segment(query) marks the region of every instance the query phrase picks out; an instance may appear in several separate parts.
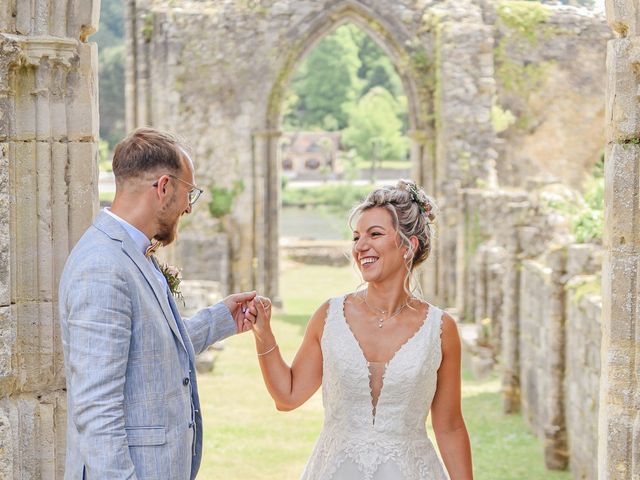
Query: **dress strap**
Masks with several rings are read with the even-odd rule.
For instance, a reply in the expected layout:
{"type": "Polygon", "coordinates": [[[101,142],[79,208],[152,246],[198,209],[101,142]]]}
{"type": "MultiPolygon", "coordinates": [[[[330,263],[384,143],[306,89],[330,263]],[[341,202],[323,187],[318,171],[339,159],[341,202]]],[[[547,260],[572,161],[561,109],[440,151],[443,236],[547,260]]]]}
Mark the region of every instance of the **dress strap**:
{"type": "Polygon", "coordinates": [[[326,324],[334,322],[336,318],[340,318],[341,310],[342,312],[345,296],[341,296],[339,297],[334,297],[329,300],[329,306],[325,323],[326,324]]]}

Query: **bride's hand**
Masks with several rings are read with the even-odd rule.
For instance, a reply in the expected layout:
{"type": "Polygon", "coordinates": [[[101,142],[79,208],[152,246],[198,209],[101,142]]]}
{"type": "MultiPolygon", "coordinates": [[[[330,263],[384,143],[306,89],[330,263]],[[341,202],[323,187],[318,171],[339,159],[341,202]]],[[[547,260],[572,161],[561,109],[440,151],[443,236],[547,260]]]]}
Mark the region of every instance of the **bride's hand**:
{"type": "Polygon", "coordinates": [[[265,334],[270,334],[271,330],[270,324],[272,309],[272,302],[268,297],[256,296],[254,300],[251,303],[252,310],[255,309],[256,314],[255,321],[252,325],[253,332],[259,339],[264,337],[265,334]]]}

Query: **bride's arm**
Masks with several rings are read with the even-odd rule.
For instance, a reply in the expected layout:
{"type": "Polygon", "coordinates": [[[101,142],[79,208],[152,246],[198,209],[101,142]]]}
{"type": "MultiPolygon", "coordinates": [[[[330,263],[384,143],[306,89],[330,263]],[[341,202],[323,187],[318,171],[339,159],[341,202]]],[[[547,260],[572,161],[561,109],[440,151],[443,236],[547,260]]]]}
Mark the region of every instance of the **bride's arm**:
{"type": "Polygon", "coordinates": [[[322,383],[322,354],[320,346],[320,341],[328,308],[328,302],[321,306],[310,319],[301,345],[290,368],[286,363],[281,355],[274,335],[270,325],[270,307],[265,308],[262,303],[256,300],[257,318],[253,328],[261,371],[267,388],[275,403],[277,409],[283,411],[293,410],[301,405],[313,395],[322,383]]]}
{"type": "Polygon", "coordinates": [[[442,361],[438,371],[437,387],[431,409],[433,427],[435,432],[438,446],[451,480],[471,480],[473,476],[470,443],[461,408],[461,376],[460,372],[461,358],[461,347],[456,322],[445,312],[443,319],[441,342],[442,342],[442,361]]]}

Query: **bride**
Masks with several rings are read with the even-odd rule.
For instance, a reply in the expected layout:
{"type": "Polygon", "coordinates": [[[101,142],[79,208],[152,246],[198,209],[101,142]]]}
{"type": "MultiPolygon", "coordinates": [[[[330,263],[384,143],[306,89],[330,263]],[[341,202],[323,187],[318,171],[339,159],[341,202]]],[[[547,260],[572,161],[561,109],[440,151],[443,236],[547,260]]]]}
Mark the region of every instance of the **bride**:
{"type": "Polygon", "coordinates": [[[292,410],[305,403],[322,384],[325,419],[323,428],[301,478],[312,480],[443,480],[447,478],[443,466],[426,434],[425,421],[430,408],[438,449],[451,480],[472,480],[470,443],[461,410],[460,342],[455,322],[448,314],[413,295],[409,287],[412,273],[430,254],[435,205],[423,190],[410,181],[399,181],[396,186],[375,189],[351,214],[350,225],[354,220],[352,255],[368,288],[328,300],[311,316],[304,338],[291,367],[282,360],[270,323],[271,304],[265,299],[255,304],[258,314],[253,330],[264,381],[279,410],[292,410]]]}

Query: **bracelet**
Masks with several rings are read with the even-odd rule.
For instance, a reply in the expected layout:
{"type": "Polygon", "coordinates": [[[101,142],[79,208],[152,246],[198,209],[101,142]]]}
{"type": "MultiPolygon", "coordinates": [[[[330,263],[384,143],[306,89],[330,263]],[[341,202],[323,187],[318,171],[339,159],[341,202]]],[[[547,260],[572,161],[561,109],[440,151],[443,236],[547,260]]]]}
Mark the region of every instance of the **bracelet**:
{"type": "Polygon", "coordinates": [[[266,351],[261,353],[257,353],[257,356],[263,356],[268,354],[275,350],[278,346],[277,342],[275,345],[266,351]]]}

